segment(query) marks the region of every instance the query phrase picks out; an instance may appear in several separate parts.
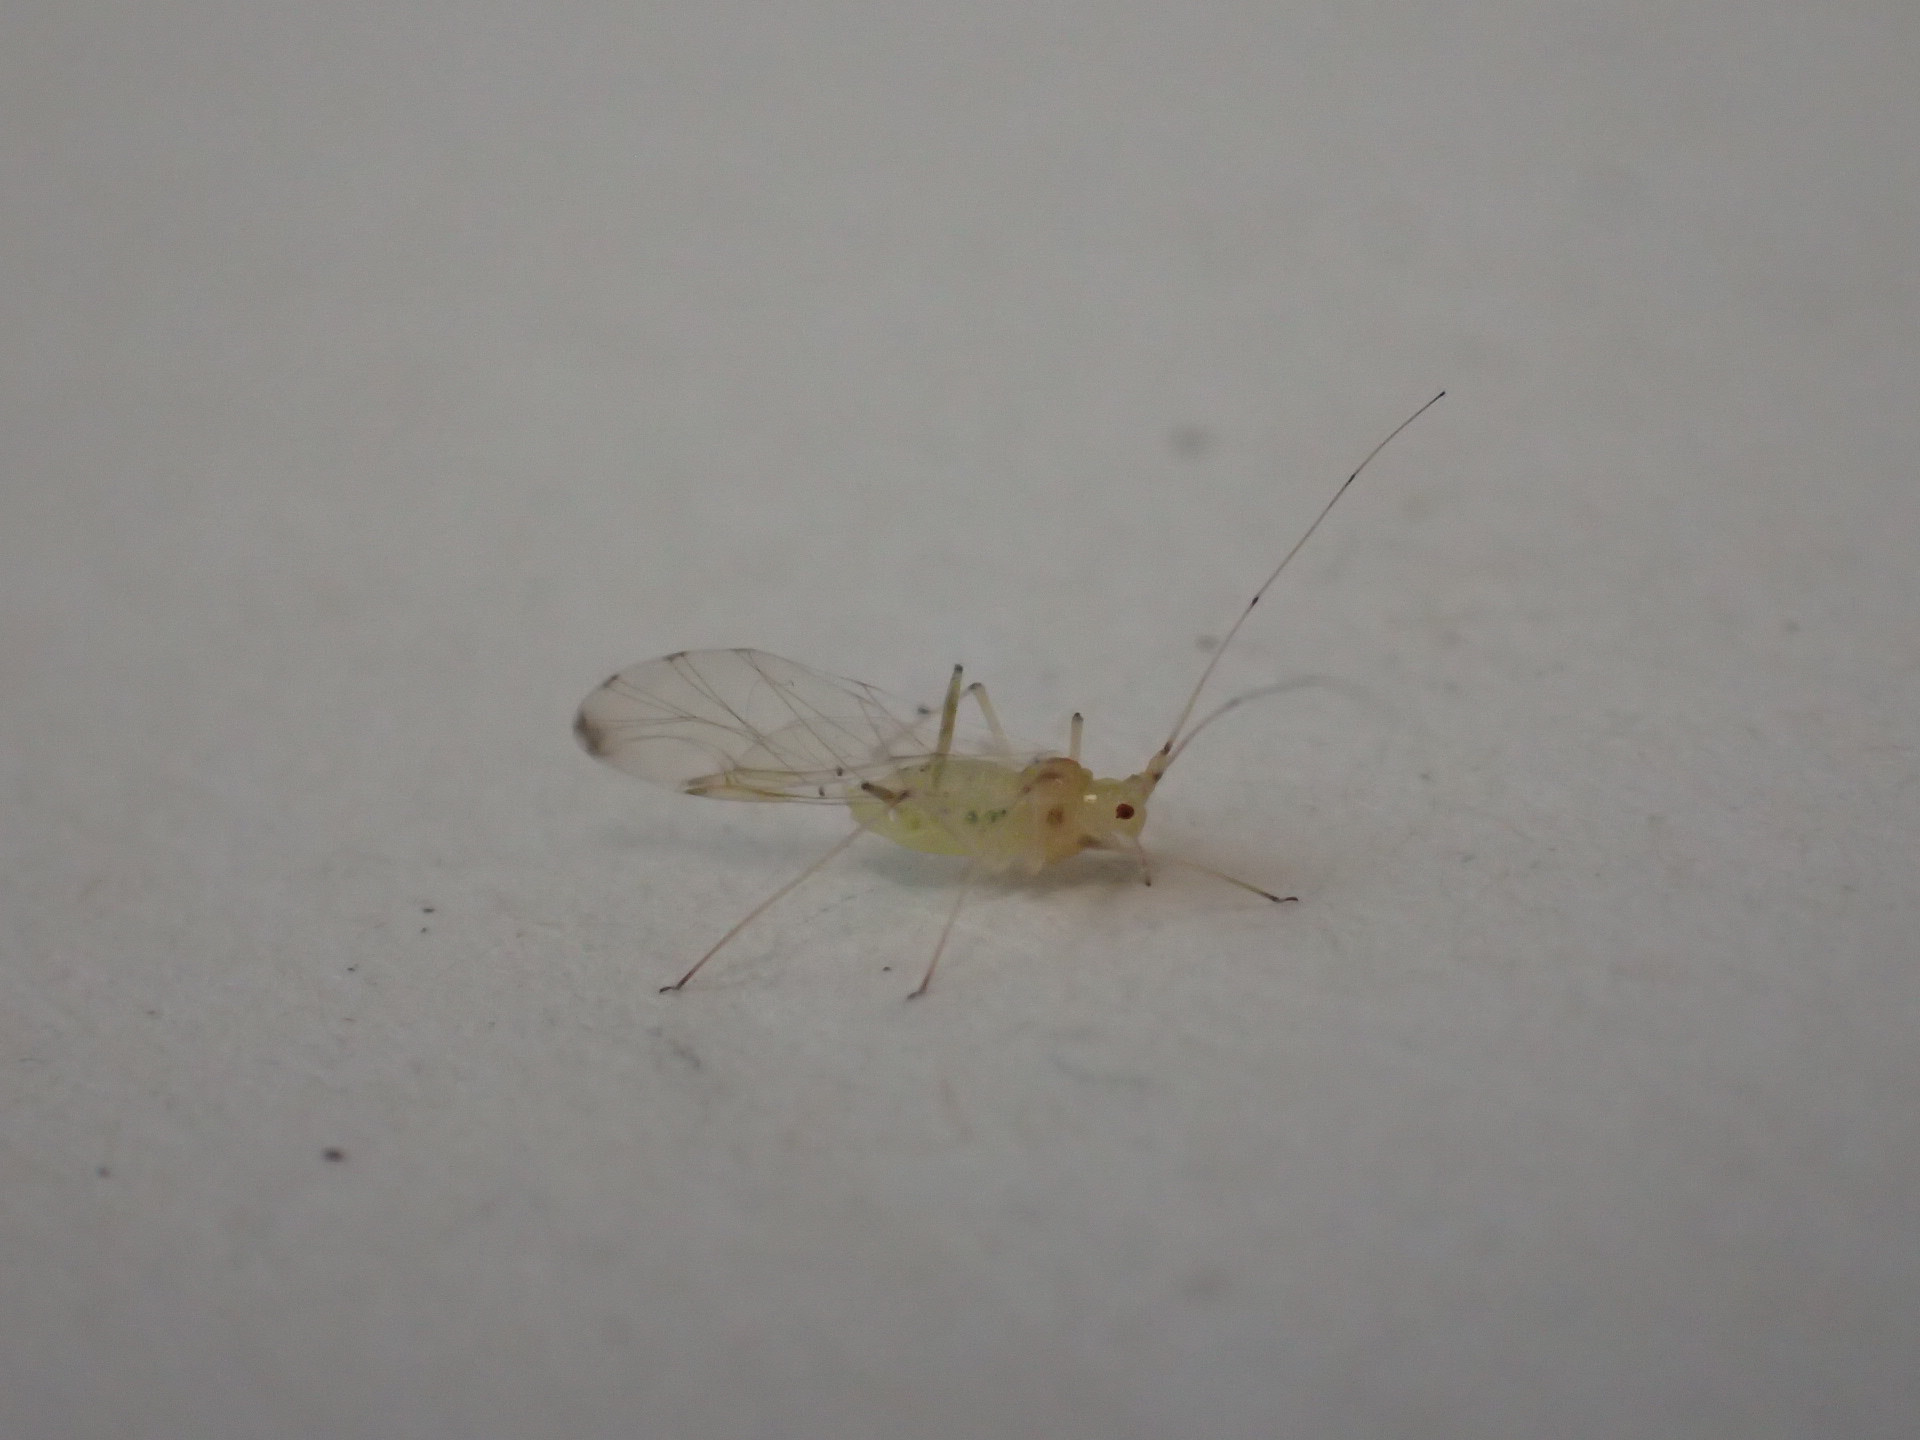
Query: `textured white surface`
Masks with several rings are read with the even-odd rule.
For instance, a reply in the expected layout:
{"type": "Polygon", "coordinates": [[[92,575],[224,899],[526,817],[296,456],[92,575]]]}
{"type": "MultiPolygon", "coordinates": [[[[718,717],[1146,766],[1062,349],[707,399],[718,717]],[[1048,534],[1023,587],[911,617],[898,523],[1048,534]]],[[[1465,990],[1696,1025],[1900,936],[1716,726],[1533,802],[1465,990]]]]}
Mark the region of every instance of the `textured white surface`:
{"type": "Polygon", "coordinates": [[[1920,1407],[1920,585],[1920,22],[1912,5],[1142,5],[258,6],[45,6],[4,21],[0,158],[0,1432],[12,1436],[1893,1436],[1920,1407]],[[631,784],[572,749],[571,707],[610,669],[679,647],[742,643],[928,695],[962,659],[1017,729],[1051,740],[1078,706],[1103,769],[1136,768],[1234,608],[1363,450],[1439,386],[1455,391],[1357,487],[1223,667],[1219,697],[1295,674],[1335,678],[1223,722],[1169,778],[1147,838],[1302,893],[1285,911],[1187,874],[1143,892],[1116,871],[990,892],[968,910],[930,1000],[902,1005],[949,894],[939,861],[859,848],[676,998],[654,988],[837,832],[829,816],[703,804],[631,784]]]}

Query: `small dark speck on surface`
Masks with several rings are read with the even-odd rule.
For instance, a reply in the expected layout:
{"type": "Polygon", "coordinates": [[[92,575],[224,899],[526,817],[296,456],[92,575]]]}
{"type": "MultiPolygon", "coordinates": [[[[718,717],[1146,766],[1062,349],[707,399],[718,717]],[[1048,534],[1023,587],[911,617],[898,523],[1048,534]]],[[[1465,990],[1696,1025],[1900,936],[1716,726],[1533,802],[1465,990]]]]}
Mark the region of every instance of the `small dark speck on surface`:
{"type": "Polygon", "coordinates": [[[703,1062],[697,1052],[689,1045],[677,1038],[670,1038],[668,1042],[671,1051],[675,1057],[695,1071],[703,1069],[703,1062]]]}
{"type": "Polygon", "coordinates": [[[347,973],[355,973],[357,970],[357,965],[350,965],[346,967],[347,973]]]}
{"type": "Polygon", "coordinates": [[[1056,1054],[1051,1058],[1055,1068],[1073,1079],[1116,1091],[1144,1092],[1152,1088],[1152,1082],[1144,1075],[1102,1066],[1088,1066],[1066,1056],[1056,1054]]]}
{"type": "Polygon", "coordinates": [[[323,1152],[323,1157],[326,1161],[334,1163],[343,1162],[346,1158],[346,1152],[340,1147],[327,1147],[323,1152]]]}
{"type": "Polygon", "coordinates": [[[110,1167],[103,1165],[97,1167],[96,1174],[101,1178],[106,1178],[110,1177],[111,1173],[110,1167]]]}
{"type": "Polygon", "coordinates": [[[422,926],[419,932],[421,935],[425,935],[429,933],[429,927],[422,926]]]}
{"type": "Polygon", "coordinates": [[[891,973],[893,967],[890,965],[883,965],[882,968],[883,973],[891,973]]]}
{"type": "Polygon", "coordinates": [[[421,908],[422,913],[430,915],[435,913],[436,907],[429,905],[423,905],[421,908]]]}
{"type": "Polygon", "coordinates": [[[1175,426],[1169,433],[1168,442],[1174,454],[1186,459],[1195,459],[1206,453],[1213,445],[1213,436],[1204,426],[1189,423],[1175,426]]]}
{"type": "Polygon", "coordinates": [[[1189,1300],[1199,1302],[1212,1302],[1226,1294],[1231,1287],[1231,1280],[1226,1272],[1210,1268],[1193,1273],[1181,1287],[1183,1295],[1189,1300]]]}

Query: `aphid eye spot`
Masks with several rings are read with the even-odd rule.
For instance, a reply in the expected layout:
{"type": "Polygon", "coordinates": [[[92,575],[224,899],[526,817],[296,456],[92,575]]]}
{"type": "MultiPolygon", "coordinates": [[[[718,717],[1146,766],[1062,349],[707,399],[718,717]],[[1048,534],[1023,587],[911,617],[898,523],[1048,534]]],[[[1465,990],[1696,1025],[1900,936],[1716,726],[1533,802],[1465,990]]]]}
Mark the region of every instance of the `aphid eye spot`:
{"type": "Polygon", "coordinates": [[[1115,814],[1116,818],[1123,820],[1131,819],[1136,814],[1135,809],[1131,804],[1121,803],[1116,807],[1115,814]]]}

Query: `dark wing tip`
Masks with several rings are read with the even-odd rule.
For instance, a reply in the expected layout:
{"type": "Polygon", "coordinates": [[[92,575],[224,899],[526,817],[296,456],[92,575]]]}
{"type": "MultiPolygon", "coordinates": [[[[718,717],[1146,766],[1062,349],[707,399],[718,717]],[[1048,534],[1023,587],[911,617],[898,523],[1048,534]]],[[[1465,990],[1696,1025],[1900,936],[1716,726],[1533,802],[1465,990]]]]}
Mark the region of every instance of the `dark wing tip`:
{"type": "Polygon", "coordinates": [[[609,749],[609,737],[604,727],[588,715],[584,707],[576,716],[573,729],[577,741],[588,754],[597,758],[605,758],[609,749]]]}

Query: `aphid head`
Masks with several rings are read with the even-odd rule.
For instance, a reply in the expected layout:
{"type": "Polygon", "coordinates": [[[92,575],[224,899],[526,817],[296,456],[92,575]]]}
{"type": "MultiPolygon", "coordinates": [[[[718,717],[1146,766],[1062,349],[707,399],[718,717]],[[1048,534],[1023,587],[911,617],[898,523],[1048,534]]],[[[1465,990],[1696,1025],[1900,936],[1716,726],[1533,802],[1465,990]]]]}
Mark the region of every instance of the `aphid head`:
{"type": "Polygon", "coordinates": [[[1146,820],[1147,802],[1153,783],[1143,774],[1120,779],[1091,779],[1080,810],[1082,826],[1094,843],[1110,848],[1126,848],[1113,842],[1137,841],[1146,820]]]}

